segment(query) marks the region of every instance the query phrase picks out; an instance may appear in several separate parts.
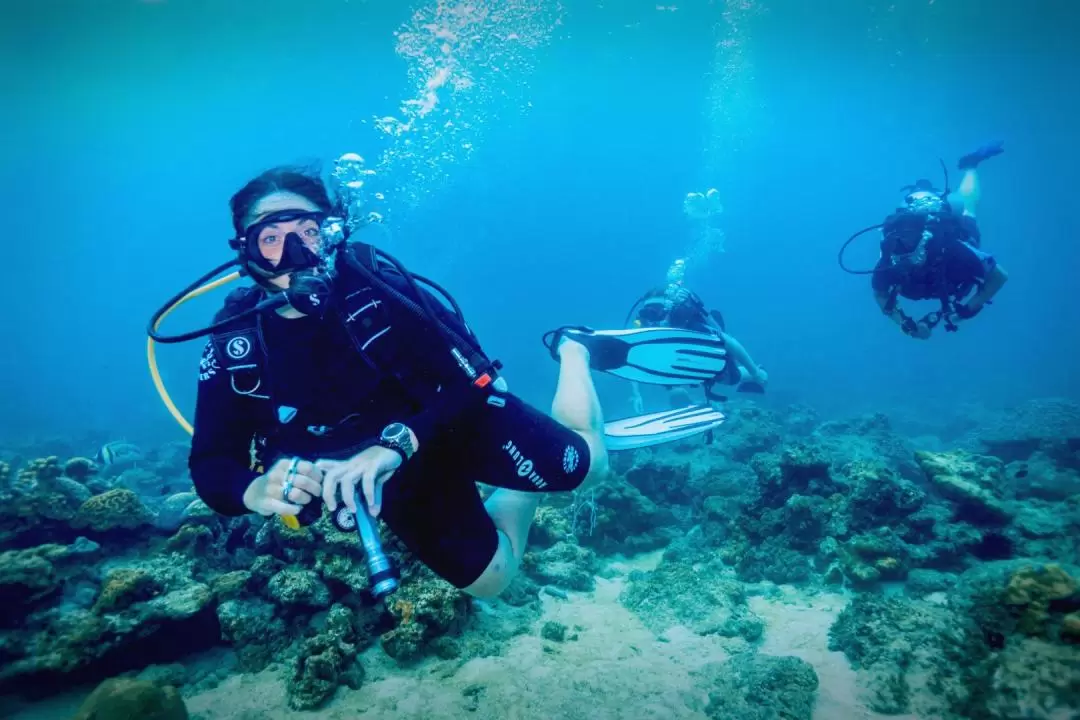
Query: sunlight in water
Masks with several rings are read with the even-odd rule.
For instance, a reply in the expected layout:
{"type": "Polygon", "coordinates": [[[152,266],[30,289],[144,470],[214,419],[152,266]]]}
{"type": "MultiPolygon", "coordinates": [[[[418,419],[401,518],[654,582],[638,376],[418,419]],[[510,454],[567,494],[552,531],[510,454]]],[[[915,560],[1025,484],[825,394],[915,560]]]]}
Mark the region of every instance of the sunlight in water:
{"type": "MultiPolygon", "coordinates": [[[[748,49],[750,42],[748,28],[749,20],[762,12],[762,4],[753,0],[719,0],[720,12],[714,28],[714,49],[706,107],[708,133],[704,145],[704,177],[707,183],[718,183],[729,170],[733,157],[739,150],[753,124],[748,118],[753,95],[754,70],[748,49]]],[[[717,207],[701,217],[692,218],[692,237],[687,259],[700,262],[715,254],[725,252],[725,234],[716,221],[722,210],[719,198],[710,195],[709,202],[717,207]]]]}
{"type": "Polygon", "coordinates": [[[396,53],[407,61],[411,96],[401,104],[398,114],[374,119],[377,128],[391,138],[389,146],[380,159],[379,174],[390,179],[396,206],[413,206],[444,183],[452,165],[467,160],[489,124],[528,110],[528,80],[532,73],[537,49],[546,44],[562,19],[562,6],[550,0],[438,0],[415,11],[397,33],[396,53]]]}
{"type": "Polygon", "coordinates": [[[707,103],[709,134],[706,143],[706,172],[710,182],[714,182],[715,173],[723,172],[732,154],[737,152],[749,129],[750,123],[745,122],[753,95],[754,69],[749,49],[751,40],[748,30],[749,21],[763,11],[761,3],[750,0],[722,0],[720,15],[714,27],[714,52],[707,103]]]}

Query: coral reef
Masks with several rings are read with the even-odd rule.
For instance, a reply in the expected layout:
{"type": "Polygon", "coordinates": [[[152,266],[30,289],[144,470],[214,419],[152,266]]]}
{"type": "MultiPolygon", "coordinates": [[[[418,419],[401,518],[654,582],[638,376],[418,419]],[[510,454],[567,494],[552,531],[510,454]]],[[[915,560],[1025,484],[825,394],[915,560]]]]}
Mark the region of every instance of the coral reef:
{"type": "Polygon", "coordinates": [[[169,686],[162,687],[149,681],[124,678],[115,678],[103,682],[85,701],[76,714],[74,720],[176,720],[187,720],[188,714],[183,701],[176,689],[169,686]]]}
{"type": "Polygon", "coordinates": [[[920,717],[965,718],[1010,718],[1024,716],[1021,706],[1041,707],[1048,717],[1080,705],[1080,650],[1071,644],[1065,614],[1080,603],[1070,571],[1058,566],[1033,567],[1014,560],[979,565],[962,574],[948,594],[948,602],[933,602],[862,594],[855,597],[830,630],[830,648],[843,651],[860,671],[871,709],[887,713],[911,712],[920,717]]]}
{"type": "Polygon", "coordinates": [[[1011,518],[1010,510],[996,492],[1002,485],[1003,463],[996,458],[968,454],[962,452],[934,453],[920,451],[915,453],[916,459],[934,488],[942,495],[956,504],[955,519],[978,525],[1005,525],[1011,518]]]}
{"type": "Polygon", "coordinates": [[[231,672],[280,672],[291,710],[323,709],[341,689],[363,686],[368,652],[385,655],[381,663],[412,665],[432,656],[457,662],[500,652],[513,635],[528,634],[554,656],[580,648],[579,627],[541,616],[545,609],[611,586],[596,579],[625,572],[606,560],[652,551],[653,570],[630,570],[618,600],[662,639],[679,625],[732,653],[724,663],[694,670],[709,698],[700,707],[710,717],[808,718],[819,680],[803,660],[758,654],[766,624],[746,602],[749,595],[781,595],[775,583],[850,593],[852,599],[830,630],[830,646],[850,658],[873,710],[947,719],[1024,717],[1035,706],[1045,715],[1080,704],[1080,570],[1068,563],[1080,556],[1080,410],[1065,401],[1043,401],[1005,412],[988,428],[972,415],[940,422],[968,435],[959,443],[901,437],[883,414],[823,423],[805,407],[783,414],[734,401],[727,425],[711,439],[613,455],[613,477],[589,492],[547,496],[538,512],[520,574],[498,600],[474,600],[427,571],[389,532],[383,535],[386,552],[401,574],[401,588],[384,602],[370,597],[366,565],[355,535],[337,531],[327,518],[295,531],[275,519],[218,517],[190,490],[183,443],[148,450],[135,465],[98,467],[65,443],[53,442],[20,454],[0,453],[0,496],[9,512],[0,533],[0,599],[9,611],[0,618],[0,692],[39,695],[128,673],[101,686],[85,707],[101,718],[130,702],[146,717],[182,717],[170,697],[218,682],[231,672]],[[187,660],[205,650],[221,654],[213,669],[200,669],[187,660]]]}
{"type": "Polygon", "coordinates": [[[117,488],[89,498],[81,505],[72,521],[72,526],[78,529],[86,528],[99,534],[119,529],[134,529],[152,522],[153,516],[142,503],[138,495],[133,491],[121,488],[117,488]]]}
{"type": "MultiPolygon", "coordinates": [[[[436,577],[424,567],[418,570],[419,581],[398,591],[391,605],[391,611],[397,622],[396,627],[381,635],[380,643],[386,653],[400,662],[408,662],[418,659],[433,639],[460,632],[471,613],[471,605],[465,595],[444,581],[436,577]]],[[[453,649],[442,648],[442,654],[454,654],[453,649]]]]}
{"type": "Polygon", "coordinates": [[[1034,399],[1013,408],[998,412],[983,421],[964,441],[964,445],[976,451],[995,456],[1007,463],[1025,460],[1040,450],[1054,458],[1056,462],[1072,469],[1080,469],[1077,453],[1080,448],[1080,405],[1064,399],[1034,399]]]}
{"type": "Polygon", "coordinates": [[[703,683],[709,688],[709,702],[705,710],[709,717],[721,720],[736,718],[740,720],[811,720],[819,682],[816,672],[808,662],[795,657],[781,657],[742,653],[703,673],[714,677],[703,683]]]}
{"type": "Polygon", "coordinates": [[[359,689],[364,677],[363,667],[356,662],[357,651],[357,632],[354,626],[351,611],[342,605],[335,605],[328,614],[324,631],[305,641],[294,659],[292,673],[287,688],[289,706],[295,710],[309,710],[318,708],[330,698],[342,683],[353,689],[359,689]]]}
{"type": "Polygon", "coordinates": [[[666,555],[654,571],[632,573],[627,587],[620,599],[625,606],[638,614],[644,624],[655,632],[660,633],[675,625],[682,625],[700,635],[718,635],[731,638],[740,637],[750,643],[760,639],[765,623],[748,608],[745,587],[717,562],[703,566],[666,555]]]}

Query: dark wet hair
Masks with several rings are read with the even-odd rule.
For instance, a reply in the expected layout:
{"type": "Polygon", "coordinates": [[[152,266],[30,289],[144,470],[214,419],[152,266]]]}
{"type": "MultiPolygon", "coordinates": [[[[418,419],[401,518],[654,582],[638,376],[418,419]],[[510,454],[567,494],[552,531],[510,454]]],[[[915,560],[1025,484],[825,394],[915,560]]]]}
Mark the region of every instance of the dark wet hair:
{"type": "Polygon", "coordinates": [[[326,187],[322,180],[317,166],[300,167],[290,166],[279,166],[266,171],[250,181],[231,197],[230,203],[233,225],[237,235],[242,235],[245,229],[244,222],[258,202],[270,194],[283,191],[292,193],[305,198],[327,213],[332,212],[333,205],[326,187]]]}

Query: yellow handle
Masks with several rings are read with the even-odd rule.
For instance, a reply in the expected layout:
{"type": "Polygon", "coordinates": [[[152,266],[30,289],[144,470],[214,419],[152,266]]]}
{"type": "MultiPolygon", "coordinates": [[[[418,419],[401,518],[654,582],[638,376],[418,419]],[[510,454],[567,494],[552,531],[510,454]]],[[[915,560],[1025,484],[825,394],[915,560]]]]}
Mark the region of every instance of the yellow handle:
{"type": "MultiPolygon", "coordinates": [[[[193,426],[183,416],[170,397],[161,378],[156,361],[155,342],[152,337],[147,340],[147,356],[149,369],[155,386],[165,406],[181,426],[189,435],[193,433],[193,426]]],[[[155,332],[164,319],[175,309],[189,300],[235,280],[240,277],[240,272],[234,272],[228,275],[206,284],[186,294],[164,311],[152,328],[155,332]]]]}
{"type": "MultiPolygon", "coordinates": [[[[193,434],[193,426],[183,416],[170,397],[161,378],[156,361],[155,342],[152,338],[148,338],[147,347],[147,356],[149,369],[155,386],[165,406],[180,425],[189,435],[193,434]]],[[[153,331],[157,330],[161,323],[171,312],[184,303],[191,299],[222,286],[239,278],[240,272],[235,272],[206,284],[186,294],[164,311],[153,326],[153,331]]],[[[280,516],[283,523],[295,531],[301,527],[295,516],[280,516]]]]}

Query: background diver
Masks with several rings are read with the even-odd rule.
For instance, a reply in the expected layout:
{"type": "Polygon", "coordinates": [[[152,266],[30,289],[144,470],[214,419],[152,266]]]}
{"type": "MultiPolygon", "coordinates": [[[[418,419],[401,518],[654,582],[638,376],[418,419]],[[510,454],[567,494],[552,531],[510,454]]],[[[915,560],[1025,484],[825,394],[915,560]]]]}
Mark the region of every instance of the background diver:
{"type": "MultiPolygon", "coordinates": [[[[636,301],[629,311],[624,326],[634,328],[668,328],[688,330],[710,335],[720,340],[731,362],[727,362],[724,371],[703,384],[707,398],[711,403],[725,399],[713,389],[716,384],[732,386],[739,392],[763,392],[768,381],[768,373],[755,362],[743,345],[726,331],[724,320],[719,310],[707,310],[704,300],[683,285],[685,261],[678,258],[668,271],[667,286],[652,289],[636,301]]],[[[690,386],[669,386],[670,407],[679,407],[690,402],[690,386]]],[[[631,383],[631,400],[633,411],[640,414],[645,410],[639,382],[631,383]]]]}
{"type": "Polygon", "coordinates": [[[947,330],[955,331],[960,323],[975,318],[1005,284],[1008,276],[992,255],[981,250],[981,236],[975,220],[980,191],[977,168],[980,163],[1003,152],[1002,143],[992,143],[960,158],[958,166],[963,173],[959,187],[955,192],[936,190],[927,179],[906,187],[905,205],[890,215],[880,227],[882,234],[880,259],[872,272],[872,287],[875,299],[883,312],[898,325],[905,334],[918,339],[927,339],[936,325],[944,321],[947,330]],[[916,321],[900,308],[898,301],[902,297],[909,300],[938,300],[941,308],[916,321]]]}

